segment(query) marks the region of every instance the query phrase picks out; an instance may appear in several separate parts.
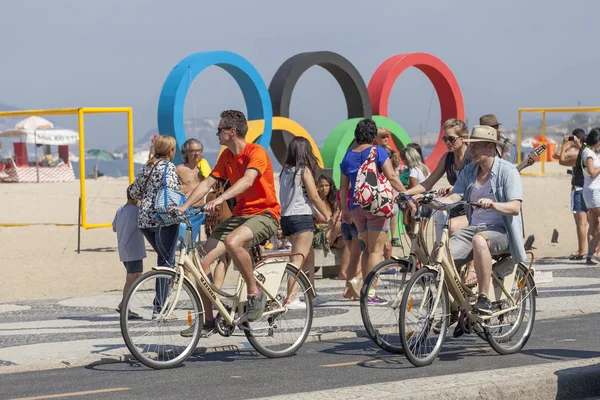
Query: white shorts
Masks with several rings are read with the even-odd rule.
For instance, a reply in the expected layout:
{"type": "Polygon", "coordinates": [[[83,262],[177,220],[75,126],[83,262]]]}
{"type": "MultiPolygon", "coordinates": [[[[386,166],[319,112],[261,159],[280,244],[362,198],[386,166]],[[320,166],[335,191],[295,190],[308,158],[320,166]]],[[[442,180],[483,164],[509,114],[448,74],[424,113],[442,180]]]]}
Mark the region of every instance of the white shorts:
{"type": "Polygon", "coordinates": [[[600,206],[600,189],[596,189],[584,188],[583,191],[583,195],[586,206],[588,209],[595,208],[599,208],[600,206]]]}

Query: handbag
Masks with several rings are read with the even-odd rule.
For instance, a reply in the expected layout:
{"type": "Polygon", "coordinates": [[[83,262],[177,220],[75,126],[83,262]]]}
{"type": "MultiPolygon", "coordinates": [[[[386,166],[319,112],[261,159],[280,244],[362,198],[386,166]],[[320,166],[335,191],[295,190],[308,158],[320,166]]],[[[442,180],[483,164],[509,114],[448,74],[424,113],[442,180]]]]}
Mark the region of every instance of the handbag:
{"type": "Polygon", "coordinates": [[[178,219],[169,215],[169,211],[171,208],[180,206],[184,204],[186,200],[185,196],[181,191],[167,188],[167,171],[170,163],[168,161],[165,165],[163,176],[163,188],[157,194],[155,200],[155,207],[157,218],[165,224],[167,225],[177,223],[178,219]]]}
{"type": "Polygon", "coordinates": [[[394,214],[394,194],[390,182],[383,174],[379,172],[375,161],[377,149],[377,147],[373,146],[366,161],[361,166],[358,171],[356,181],[353,199],[353,203],[376,216],[381,216],[387,218],[391,218],[394,214]]]}

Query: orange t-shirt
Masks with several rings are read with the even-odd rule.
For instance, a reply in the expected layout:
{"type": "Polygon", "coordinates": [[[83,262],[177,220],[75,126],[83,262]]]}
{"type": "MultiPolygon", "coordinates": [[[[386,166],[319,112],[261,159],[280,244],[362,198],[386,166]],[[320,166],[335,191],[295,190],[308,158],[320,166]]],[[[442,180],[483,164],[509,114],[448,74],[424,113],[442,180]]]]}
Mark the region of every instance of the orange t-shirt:
{"type": "Polygon", "coordinates": [[[280,207],[276,195],[272,165],[266,151],[262,146],[252,143],[247,143],[241,153],[236,156],[227,148],[223,151],[211,173],[214,178],[221,179],[228,179],[232,185],[242,178],[248,169],[255,169],[259,174],[251,187],[241,194],[236,197],[236,204],[233,211],[233,216],[245,216],[269,213],[278,221],[280,218],[280,207]]]}

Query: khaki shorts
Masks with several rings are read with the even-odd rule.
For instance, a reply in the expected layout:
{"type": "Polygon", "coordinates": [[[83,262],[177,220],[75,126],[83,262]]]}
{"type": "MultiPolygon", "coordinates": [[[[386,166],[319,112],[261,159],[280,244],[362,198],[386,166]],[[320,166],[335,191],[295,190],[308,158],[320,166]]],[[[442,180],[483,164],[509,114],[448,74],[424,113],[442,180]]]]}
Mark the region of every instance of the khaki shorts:
{"type": "Polygon", "coordinates": [[[276,233],[279,228],[279,224],[277,220],[270,215],[264,214],[257,214],[259,215],[245,216],[232,216],[216,226],[210,236],[211,239],[215,239],[224,243],[225,238],[237,228],[241,226],[246,226],[251,229],[254,234],[253,245],[257,245],[272,237],[276,233]]]}

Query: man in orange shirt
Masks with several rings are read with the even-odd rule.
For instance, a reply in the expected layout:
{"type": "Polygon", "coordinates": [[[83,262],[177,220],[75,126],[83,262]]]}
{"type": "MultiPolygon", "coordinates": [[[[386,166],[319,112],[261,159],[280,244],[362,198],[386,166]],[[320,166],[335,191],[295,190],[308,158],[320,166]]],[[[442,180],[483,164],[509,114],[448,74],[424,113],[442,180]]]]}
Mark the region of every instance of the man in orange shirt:
{"type": "MultiPolygon", "coordinates": [[[[274,181],[272,164],[264,148],[256,144],[246,142],[245,138],[248,128],[246,117],[241,111],[228,110],[221,113],[217,133],[220,144],[228,147],[222,153],[210,175],[190,193],[184,205],[177,208],[182,212],[186,210],[199,199],[203,198],[218,180],[229,180],[232,186],[220,196],[206,204],[205,212],[213,212],[225,201],[235,198],[236,204],[233,210],[233,216],[217,226],[203,246],[207,254],[202,261],[202,268],[210,276],[210,265],[225,253],[229,254],[247,285],[248,299],[247,316],[250,321],[258,319],[262,314],[266,301],[266,297],[257,286],[253,273],[253,262],[247,249],[273,236],[278,231],[280,215],[280,206],[277,200],[274,181]]],[[[206,323],[203,329],[210,329],[215,326],[211,307],[206,307],[206,323]]],[[[203,304],[211,304],[207,300],[203,304]]]]}

